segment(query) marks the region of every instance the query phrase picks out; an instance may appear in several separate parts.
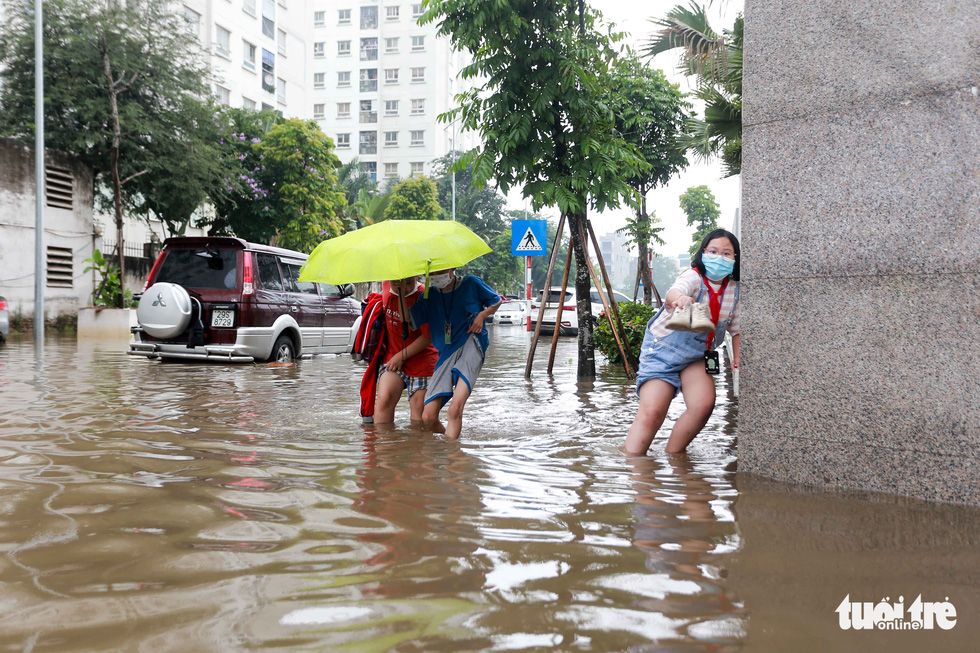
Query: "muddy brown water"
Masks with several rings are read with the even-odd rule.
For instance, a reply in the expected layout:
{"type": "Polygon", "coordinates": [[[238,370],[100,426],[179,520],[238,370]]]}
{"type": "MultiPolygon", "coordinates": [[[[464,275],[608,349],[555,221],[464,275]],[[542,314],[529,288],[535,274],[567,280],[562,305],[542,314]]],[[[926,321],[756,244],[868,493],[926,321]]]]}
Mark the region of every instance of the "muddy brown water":
{"type": "MultiPolygon", "coordinates": [[[[720,376],[719,407],[687,457],[666,457],[659,439],[647,460],[627,460],[620,449],[637,401],[621,370],[606,366],[594,383],[576,383],[573,339],[561,339],[555,377],[548,380],[541,364],[530,383],[522,378],[527,335],[521,328],[496,326],[485,371],[467,408],[462,442],[450,442],[410,428],[402,405],[394,429],[362,427],[356,413],[361,368],[345,356],[314,358],[289,367],[161,363],[128,357],[121,346],[51,337],[40,355],[28,340],[14,338],[0,350],[0,649],[14,651],[547,651],[682,651],[977,650],[980,639],[980,510],[883,497],[813,491],[736,475],[737,404],[720,376]],[[901,596],[955,605],[958,623],[950,630],[888,632],[841,630],[835,610],[844,598],[873,603],[901,596]]],[[[683,407],[675,402],[667,419],[675,419],[683,407]]]]}

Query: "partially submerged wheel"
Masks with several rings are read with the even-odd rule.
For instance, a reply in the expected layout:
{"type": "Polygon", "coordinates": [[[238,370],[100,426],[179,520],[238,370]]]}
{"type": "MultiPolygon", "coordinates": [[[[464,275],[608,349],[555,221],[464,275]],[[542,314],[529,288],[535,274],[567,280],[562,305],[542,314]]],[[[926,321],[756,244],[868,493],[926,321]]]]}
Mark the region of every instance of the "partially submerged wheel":
{"type": "Polygon", "coordinates": [[[182,286],[173,283],[162,282],[152,285],[140,298],[137,310],[137,319],[144,332],[158,339],[171,339],[181,335],[186,329],[191,321],[192,305],[190,296],[182,286]]]}
{"type": "Polygon", "coordinates": [[[295,355],[294,345],[291,339],[288,335],[283,334],[279,336],[274,345],[269,360],[270,362],[285,363],[289,363],[293,362],[295,355]]]}

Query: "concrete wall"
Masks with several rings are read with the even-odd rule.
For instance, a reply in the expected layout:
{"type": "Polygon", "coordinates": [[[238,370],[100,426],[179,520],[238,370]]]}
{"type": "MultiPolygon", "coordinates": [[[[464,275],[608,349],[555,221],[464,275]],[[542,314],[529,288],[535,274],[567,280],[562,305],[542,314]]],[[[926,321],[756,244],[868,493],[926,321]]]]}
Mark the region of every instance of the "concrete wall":
{"type": "MultiPolygon", "coordinates": [[[[0,138],[0,296],[7,297],[11,312],[20,311],[27,315],[33,315],[34,293],[35,243],[34,150],[17,141],[0,138]]],[[[54,247],[71,251],[71,288],[45,284],[45,311],[48,319],[64,313],[76,313],[78,308],[89,304],[93,288],[94,272],[83,272],[87,264],[83,261],[92,256],[94,239],[92,201],[92,173],[86,166],[63,154],[48,150],[45,164],[69,171],[72,181],[72,209],[58,208],[46,204],[44,212],[45,230],[45,248],[54,247]]]]}
{"type": "Polygon", "coordinates": [[[980,13],[975,2],[944,0],[926,5],[916,0],[747,0],[745,11],[743,198],[743,363],[740,404],[739,470],[792,481],[904,494],[940,501],[980,504],[980,379],[977,350],[980,334],[980,146],[979,56],[980,13]]]}

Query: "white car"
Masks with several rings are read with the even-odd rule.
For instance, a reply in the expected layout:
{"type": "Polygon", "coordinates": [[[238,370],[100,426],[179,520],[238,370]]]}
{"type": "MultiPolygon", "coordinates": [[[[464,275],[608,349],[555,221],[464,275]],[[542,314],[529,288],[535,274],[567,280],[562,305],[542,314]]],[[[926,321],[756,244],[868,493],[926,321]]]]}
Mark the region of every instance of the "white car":
{"type": "MultiPolygon", "coordinates": [[[[575,288],[570,286],[566,290],[559,329],[559,334],[573,336],[578,334],[578,321],[575,288]]],[[[553,332],[555,325],[561,290],[561,286],[553,286],[549,292],[542,322],[542,332],[553,332]]],[[[541,292],[531,306],[531,312],[532,328],[536,325],[544,293],[541,292]]]]}
{"type": "MultiPolygon", "coordinates": [[[[578,319],[574,287],[568,287],[566,292],[561,319],[560,334],[575,336],[578,331],[578,319]]],[[[542,332],[552,332],[554,328],[557,314],[558,301],[561,294],[561,286],[551,287],[542,324],[542,332]]],[[[594,322],[598,323],[599,316],[604,310],[600,296],[597,290],[593,288],[590,294],[591,308],[594,322]]],[[[543,293],[539,293],[537,300],[532,304],[531,309],[532,327],[536,324],[543,293]]],[[[624,294],[614,290],[613,297],[617,303],[632,301],[624,294]]]]}
{"type": "MultiPolygon", "coordinates": [[[[604,310],[604,309],[601,299],[597,290],[593,288],[591,292],[592,316],[597,319],[604,310]]],[[[632,300],[624,294],[617,291],[613,291],[613,296],[617,304],[624,302],[631,302],[632,300]]]]}
{"type": "Polygon", "coordinates": [[[528,302],[525,300],[506,300],[501,305],[493,316],[495,324],[513,324],[522,325],[526,323],[526,319],[529,314],[528,302]]]}

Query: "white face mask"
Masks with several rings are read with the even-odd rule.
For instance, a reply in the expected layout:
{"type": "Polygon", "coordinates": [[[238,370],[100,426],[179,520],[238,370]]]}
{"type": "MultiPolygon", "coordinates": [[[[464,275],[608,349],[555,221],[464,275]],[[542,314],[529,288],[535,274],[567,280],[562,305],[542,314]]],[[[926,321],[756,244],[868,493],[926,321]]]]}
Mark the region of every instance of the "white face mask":
{"type": "Polygon", "coordinates": [[[430,275],[429,280],[430,286],[437,289],[443,289],[449,286],[452,282],[453,277],[452,273],[445,273],[430,275]]]}

